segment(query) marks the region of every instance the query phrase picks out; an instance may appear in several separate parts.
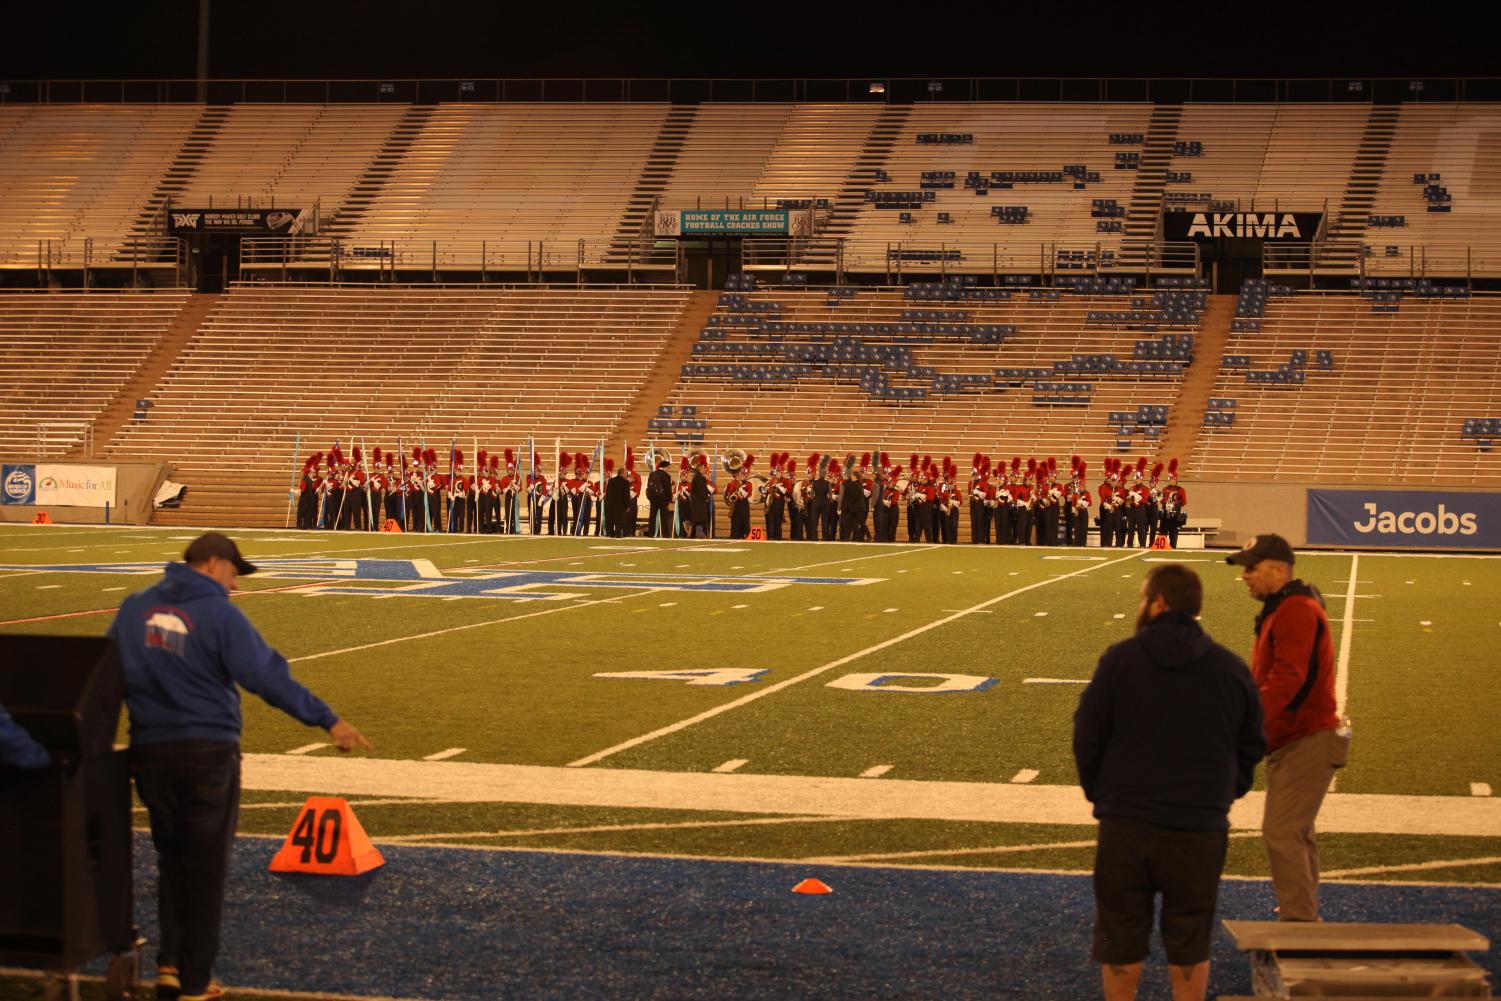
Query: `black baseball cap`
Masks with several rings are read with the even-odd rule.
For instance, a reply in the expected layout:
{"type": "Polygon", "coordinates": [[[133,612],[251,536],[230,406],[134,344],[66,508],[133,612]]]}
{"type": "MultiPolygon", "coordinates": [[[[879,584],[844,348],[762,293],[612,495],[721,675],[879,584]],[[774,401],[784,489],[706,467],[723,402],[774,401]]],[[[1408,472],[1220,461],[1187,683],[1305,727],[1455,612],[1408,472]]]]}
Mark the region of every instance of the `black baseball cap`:
{"type": "Polygon", "coordinates": [[[1264,560],[1271,559],[1291,564],[1295,562],[1293,549],[1285,539],[1275,534],[1265,534],[1254,536],[1237,552],[1226,558],[1226,563],[1246,567],[1252,567],[1264,560]]]}
{"type": "Polygon", "coordinates": [[[210,558],[217,557],[233,562],[238,574],[243,576],[255,573],[258,569],[242,557],[235,542],[220,532],[207,532],[191,542],[184,552],[184,562],[193,565],[204,563],[210,558]]]}

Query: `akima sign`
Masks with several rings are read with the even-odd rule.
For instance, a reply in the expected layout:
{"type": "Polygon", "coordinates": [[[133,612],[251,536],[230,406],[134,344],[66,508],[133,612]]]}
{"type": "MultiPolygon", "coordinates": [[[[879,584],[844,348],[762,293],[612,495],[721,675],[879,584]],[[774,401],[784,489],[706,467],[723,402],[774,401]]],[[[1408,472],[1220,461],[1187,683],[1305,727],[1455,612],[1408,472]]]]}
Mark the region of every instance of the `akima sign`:
{"type": "Polygon", "coordinates": [[[1171,241],[1228,239],[1251,239],[1308,242],[1315,238],[1323,213],[1289,212],[1169,212],[1164,215],[1164,239],[1171,241]]]}
{"type": "Polygon", "coordinates": [[[1501,494],[1421,491],[1309,490],[1307,504],[1307,539],[1310,544],[1394,548],[1501,549],[1501,494]]]}

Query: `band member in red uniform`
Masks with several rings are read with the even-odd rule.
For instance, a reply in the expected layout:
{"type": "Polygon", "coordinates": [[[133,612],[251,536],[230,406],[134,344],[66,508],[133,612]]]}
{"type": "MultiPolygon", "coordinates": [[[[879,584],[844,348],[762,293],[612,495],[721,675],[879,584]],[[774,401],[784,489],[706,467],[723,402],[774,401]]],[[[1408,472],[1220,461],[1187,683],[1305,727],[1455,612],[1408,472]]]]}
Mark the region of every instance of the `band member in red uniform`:
{"type": "Polygon", "coordinates": [[[1172,548],[1177,548],[1179,530],[1186,522],[1186,510],[1187,498],[1186,491],[1178,482],[1178,474],[1179,461],[1176,457],[1171,459],[1168,468],[1168,484],[1163,490],[1159,517],[1160,521],[1159,530],[1167,535],[1172,548]]]}
{"type": "Polygon", "coordinates": [[[317,513],[319,492],[319,481],[318,468],[322,460],[322,453],[315,453],[305,461],[300,474],[296,510],[296,527],[301,530],[309,530],[315,528],[315,521],[317,513]]]}
{"type": "Polygon", "coordinates": [[[627,447],[625,459],[625,477],[628,483],[629,495],[623,526],[626,537],[634,538],[637,534],[640,497],[643,485],[642,479],[636,469],[635,457],[631,448],[627,447]]]}
{"type": "Polygon", "coordinates": [[[1089,523],[1090,523],[1092,498],[1087,488],[1087,464],[1081,459],[1078,468],[1078,483],[1072,503],[1075,517],[1070,538],[1070,545],[1082,547],[1087,546],[1089,523]]]}
{"type": "Polygon", "coordinates": [[[742,464],[734,473],[724,489],[723,493],[729,514],[729,537],[733,540],[742,540],[748,538],[750,531],[750,497],[752,488],[748,478],[755,456],[747,454],[742,464]]]}
{"type": "Polygon", "coordinates": [[[945,472],[939,499],[942,542],[951,545],[957,544],[960,515],[960,509],[963,503],[961,490],[957,481],[958,465],[947,455],[944,459],[945,472]]]}
{"type": "Polygon", "coordinates": [[[787,454],[774,452],[770,456],[768,473],[769,477],[764,487],[762,500],[765,532],[767,541],[780,541],[782,537],[782,529],[785,518],[787,489],[784,485],[783,475],[787,454]]]}
{"type": "Polygon", "coordinates": [[[555,504],[553,496],[553,485],[543,473],[538,457],[533,454],[533,470],[527,477],[528,518],[532,535],[542,535],[543,524],[547,524],[549,533],[554,532],[553,511],[555,504]]]}
{"type": "Polygon", "coordinates": [[[1013,528],[1012,541],[1019,545],[1029,545],[1032,540],[1032,515],[1034,507],[1033,486],[1036,474],[1036,458],[1028,458],[1025,474],[1011,487],[1013,528]]]}

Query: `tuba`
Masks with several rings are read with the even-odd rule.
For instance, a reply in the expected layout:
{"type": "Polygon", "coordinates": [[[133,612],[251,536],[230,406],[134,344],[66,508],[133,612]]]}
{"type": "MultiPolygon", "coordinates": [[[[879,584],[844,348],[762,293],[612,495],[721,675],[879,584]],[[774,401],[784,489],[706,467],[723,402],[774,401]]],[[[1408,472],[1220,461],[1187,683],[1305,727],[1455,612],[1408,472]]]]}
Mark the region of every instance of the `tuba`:
{"type": "Polygon", "coordinates": [[[721,465],[725,472],[733,476],[739,472],[747,457],[746,451],[742,449],[732,449],[721,457],[721,465]]]}

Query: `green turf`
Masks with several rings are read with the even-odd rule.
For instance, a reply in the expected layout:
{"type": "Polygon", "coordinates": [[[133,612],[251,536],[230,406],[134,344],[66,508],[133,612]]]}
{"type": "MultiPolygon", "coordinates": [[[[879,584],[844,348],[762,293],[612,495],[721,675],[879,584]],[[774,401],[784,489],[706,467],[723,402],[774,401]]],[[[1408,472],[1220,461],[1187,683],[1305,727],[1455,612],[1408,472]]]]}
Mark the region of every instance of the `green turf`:
{"type": "MultiPolygon", "coordinates": [[[[247,532],[238,534],[248,559],[312,557],[424,559],[448,574],[481,568],[710,575],[726,580],[767,573],[871,579],[861,586],[794,585],[755,593],[669,591],[555,585],[566,601],[303,594],[304,579],[246,578],[240,604],[303,680],[375,740],[377,758],[412,760],[460,746],[459,762],[562,766],[746,698],[746,704],[598,759],[595,768],[701,773],[742,758],[738,773],[848,778],[880,765],[891,780],[1002,782],[1032,770],[1036,786],[1074,784],[1069,730],[1079,684],[1025,684],[1025,678],[1087,679],[1105,646],[1130,635],[1146,560],[1168,556],[1117,551],[811,544],[711,544],[247,532]],[[852,673],[976,675],[995,680],[985,690],[955,694],[846,691],[827,683],[852,673]],[[725,687],[595,676],[602,673],[689,668],[765,671],[757,680],[725,687]],[[983,603],[986,607],[902,640],[902,635],[983,603]]],[[[1348,688],[1356,742],[1338,791],[1468,799],[1473,782],[1501,788],[1494,723],[1501,706],[1488,661],[1501,620],[1501,559],[1413,559],[1364,553],[1358,564],[1348,688]]],[[[1090,838],[1091,827],[1040,828],[1027,822],[988,825],[917,819],[686,827],[462,839],[465,844],[776,858],[916,852],[1090,838]]],[[[713,812],[490,803],[369,806],[358,811],[374,837],[716,821],[736,816],[713,812]]],[[[107,628],[117,601],[155,575],[0,572],[0,630],[97,635],[107,628]]],[[[190,531],[0,526],[0,563],[159,562],[180,554],[190,531]]],[[[1322,838],[1326,870],[1501,855],[1495,839],[1333,835],[1322,838]]],[[[1256,605],[1221,554],[1182,552],[1205,581],[1204,627],[1221,642],[1248,658],[1256,605]]],[[[247,697],[245,751],[276,754],[327,738],[247,697]]],[[[1090,849],[915,857],[909,864],[1087,869],[1090,849]]],[[[1307,553],[1298,569],[1327,595],[1336,642],[1342,639],[1351,556],[1307,553]]],[[[1494,883],[1493,865],[1398,872],[1380,878],[1494,883]]],[[[242,831],[284,834],[296,807],[245,810],[242,831]]],[[[1258,841],[1232,841],[1232,872],[1264,873],[1258,841]]],[[[305,792],[247,791],[245,802],[297,803],[305,792]]]]}

